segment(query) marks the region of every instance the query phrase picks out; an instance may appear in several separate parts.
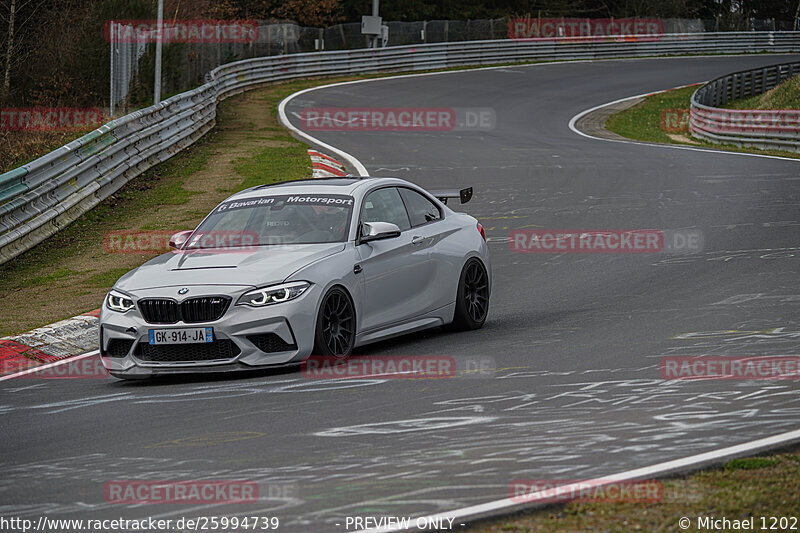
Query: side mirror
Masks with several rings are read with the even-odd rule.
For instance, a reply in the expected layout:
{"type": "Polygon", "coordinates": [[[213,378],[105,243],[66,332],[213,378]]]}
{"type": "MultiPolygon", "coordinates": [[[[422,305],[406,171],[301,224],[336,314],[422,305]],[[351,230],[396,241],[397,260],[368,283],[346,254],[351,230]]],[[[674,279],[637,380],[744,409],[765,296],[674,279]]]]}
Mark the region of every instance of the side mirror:
{"type": "Polygon", "coordinates": [[[370,223],[362,223],[361,230],[361,235],[360,242],[365,243],[398,237],[401,233],[399,227],[393,223],[383,222],[372,222],[370,223]]]}
{"type": "Polygon", "coordinates": [[[169,242],[169,247],[175,249],[179,249],[185,244],[189,237],[193,232],[193,230],[186,230],[175,233],[171,236],[169,242]]]}

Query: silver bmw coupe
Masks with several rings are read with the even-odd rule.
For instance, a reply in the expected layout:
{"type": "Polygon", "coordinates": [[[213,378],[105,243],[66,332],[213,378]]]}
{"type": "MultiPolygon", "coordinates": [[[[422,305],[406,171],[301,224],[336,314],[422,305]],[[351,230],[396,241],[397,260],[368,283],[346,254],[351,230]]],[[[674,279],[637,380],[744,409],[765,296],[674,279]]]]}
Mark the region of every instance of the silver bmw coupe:
{"type": "Polygon", "coordinates": [[[178,232],[169,240],[172,249],[122,276],[105,298],[100,317],[100,350],[103,363],[114,377],[132,379],[168,373],[238,370],[299,363],[311,355],[346,357],[355,347],[406,333],[449,324],[458,329],[480,329],[487,317],[491,285],[491,272],[484,229],[474,217],[448,209],[448,199],[468,202],[473,189],[429,192],[400,178],[346,178],[293,181],[253,187],[225,199],[192,231],[178,232]]]}

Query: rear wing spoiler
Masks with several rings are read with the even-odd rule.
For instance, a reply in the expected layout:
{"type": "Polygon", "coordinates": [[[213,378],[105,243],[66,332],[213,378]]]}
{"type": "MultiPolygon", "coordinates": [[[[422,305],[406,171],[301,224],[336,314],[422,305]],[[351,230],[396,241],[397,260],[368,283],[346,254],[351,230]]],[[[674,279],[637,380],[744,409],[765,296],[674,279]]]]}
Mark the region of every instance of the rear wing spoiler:
{"type": "Polygon", "coordinates": [[[472,187],[467,187],[469,188],[460,189],[434,190],[429,192],[442,202],[442,203],[447,204],[448,199],[453,198],[453,199],[458,198],[462,204],[469,202],[472,197],[473,193],[472,187]]]}

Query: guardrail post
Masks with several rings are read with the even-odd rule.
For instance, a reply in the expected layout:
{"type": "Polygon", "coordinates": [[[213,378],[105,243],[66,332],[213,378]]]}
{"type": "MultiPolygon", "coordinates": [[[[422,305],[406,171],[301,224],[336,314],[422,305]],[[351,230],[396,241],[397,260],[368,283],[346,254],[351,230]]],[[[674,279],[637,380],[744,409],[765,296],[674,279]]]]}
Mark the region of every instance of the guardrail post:
{"type": "Polygon", "coordinates": [[[729,78],[727,77],[720,81],[723,85],[722,89],[719,104],[724,105],[727,103],[728,98],[729,82],[729,78]]]}
{"type": "MultiPolygon", "coordinates": [[[[747,88],[747,79],[748,75],[743,73],[742,78],[742,82],[740,86],[740,92],[739,97],[740,99],[745,97],[747,88]]],[[[749,73],[750,84],[751,83],[752,85],[752,73],[749,73]]]]}

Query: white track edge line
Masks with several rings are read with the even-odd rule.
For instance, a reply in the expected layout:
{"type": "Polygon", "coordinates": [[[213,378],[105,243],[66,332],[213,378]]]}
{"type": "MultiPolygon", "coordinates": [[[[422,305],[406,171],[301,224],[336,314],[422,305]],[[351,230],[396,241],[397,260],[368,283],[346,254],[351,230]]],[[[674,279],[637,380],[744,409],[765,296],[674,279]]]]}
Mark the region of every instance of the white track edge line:
{"type": "Polygon", "coordinates": [[[3,381],[33,373],[46,369],[54,367],[71,362],[99,354],[99,350],[94,350],[89,352],[75,356],[71,356],[54,362],[38,366],[27,370],[12,374],[7,375],[0,377],[0,381],[3,381]]]}
{"type": "Polygon", "coordinates": [[[782,160],[789,161],[800,162],[800,159],[788,157],[763,154],[758,154],[717,149],[696,147],[672,144],[660,143],[622,139],[613,139],[593,136],[578,129],[576,125],[580,119],[594,111],[619,103],[666,92],[671,90],[680,89],[695,85],[696,84],[688,84],[682,86],[640,94],[619,99],[599,105],[583,111],[577,114],[571,118],[568,124],[569,128],[572,132],[589,139],[653,147],[695,151],[718,154],[725,154],[782,160]]]}
{"type": "MultiPolygon", "coordinates": [[[[313,91],[339,86],[404,78],[430,76],[479,71],[520,68],[527,68],[550,65],[567,65],[571,64],[616,61],[627,61],[685,59],[695,59],[729,57],[750,57],[755,54],[710,54],[695,56],[652,56],[620,58],[586,59],[573,59],[480,67],[396,75],[389,75],[382,77],[332,83],[304,89],[289,95],[278,104],[278,114],[279,122],[293,133],[309,142],[332,152],[349,162],[359,176],[368,176],[369,174],[364,165],[354,156],[342,150],[320,140],[294,126],[288,118],[286,111],[286,105],[294,98],[313,91]]],[[[584,114],[611,104],[605,104],[582,113],[584,114]]],[[[589,138],[600,139],[583,134],[571,127],[576,133],[589,138]]],[[[738,153],[725,151],[703,150],[720,153],[738,153]]],[[[793,55],[790,53],[777,53],[767,55],[793,55]]],[[[666,145],[653,144],[653,146],[672,146],[666,145]]],[[[612,103],[622,102],[625,98],[612,103]]],[[[651,145],[646,143],[633,143],[640,144],[651,145]]],[[[761,156],[765,157],[779,157],[777,156],[761,156]]],[[[646,94],[655,94],[661,91],[646,94]]]]}
{"type": "MultiPolygon", "coordinates": [[[[319,87],[313,87],[296,92],[288,96],[281,101],[278,106],[278,114],[280,123],[296,135],[306,140],[314,145],[318,146],[337,155],[349,163],[359,176],[368,176],[368,172],[364,166],[357,158],[346,152],[322,141],[304,132],[292,124],[288,118],[285,109],[288,102],[298,96],[311,91],[319,87]]],[[[336,84],[322,86],[327,87],[338,85],[336,84]]]]}
{"type": "MultiPolygon", "coordinates": [[[[553,491],[568,491],[573,487],[585,486],[589,484],[601,486],[614,482],[642,479],[659,474],[664,474],[690,466],[694,466],[727,457],[778,445],[800,439],[800,430],[791,431],[745,443],[687,457],[668,461],[619,473],[561,486],[527,495],[525,499],[544,499],[548,497],[552,497],[553,491]]],[[[433,520],[446,518],[463,519],[473,516],[507,508],[523,506],[526,502],[513,501],[510,497],[503,499],[427,516],[418,518],[424,519],[429,523],[433,520]]],[[[416,519],[412,519],[408,528],[377,528],[359,531],[354,533],[390,533],[409,530],[416,527],[416,519]]]]}

